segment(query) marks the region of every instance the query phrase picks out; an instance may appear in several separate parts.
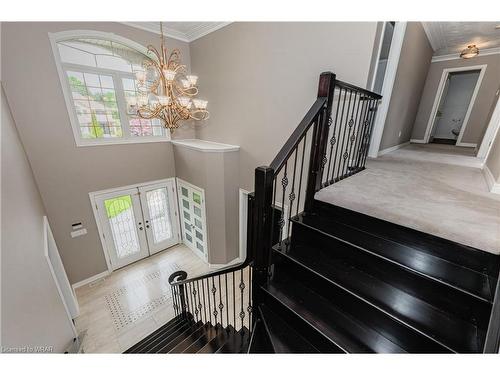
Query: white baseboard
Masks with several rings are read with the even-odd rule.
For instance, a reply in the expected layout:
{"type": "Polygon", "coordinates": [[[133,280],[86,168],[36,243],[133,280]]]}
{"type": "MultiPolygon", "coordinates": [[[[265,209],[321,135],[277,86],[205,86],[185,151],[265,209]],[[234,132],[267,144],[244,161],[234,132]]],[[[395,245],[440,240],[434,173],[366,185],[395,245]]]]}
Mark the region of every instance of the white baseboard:
{"type": "Polygon", "coordinates": [[[412,139],[411,138],[410,143],[418,143],[423,144],[428,143],[423,139],[412,139]]]}
{"type": "Polygon", "coordinates": [[[459,142],[461,143],[456,143],[456,146],[462,147],[466,147],[475,148],[477,147],[477,144],[473,143],[467,143],[459,142]]]}
{"type": "Polygon", "coordinates": [[[88,284],[102,278],[107,277],[110,273],[109,271],[105,271],[103,272],[98,274],[78,282],[73,284],[72,285],[73,290],[88,284]]]}
{"type": "Polygon", "coordinates": [[[488,186],[488,188],[491,193],[500,194],[500,183],[497,183],[495,179],[487,165],[484,165],[482,170],[486,181],[488,186]]]}
{"type": "Polygon", "coordinates": [[[410,143],[409,141],[398,145],[394,146],[381,150],[378,152],[378,156],[381,156],[394,151],[405,146],[409,145],[410,143]]]}
{"type": "Polygon", "coordinates": [[[218,269],[232,266],[238,264],[243,263],[244,261],[244,259],[238,257],[225,264],[217,264],[209,263],[208,265],[210,269],[218,269]]]}

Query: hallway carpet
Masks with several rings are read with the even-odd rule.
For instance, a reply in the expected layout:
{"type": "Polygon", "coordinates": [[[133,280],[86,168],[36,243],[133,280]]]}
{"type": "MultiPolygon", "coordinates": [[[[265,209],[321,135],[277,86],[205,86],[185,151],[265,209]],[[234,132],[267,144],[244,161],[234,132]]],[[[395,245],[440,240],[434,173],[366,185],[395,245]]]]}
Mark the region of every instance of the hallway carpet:
{"type": "Polygon", "coordinates": [[[402,149],[368,161],[366,170],[333,185],[323,189],[316,194],[316,199],[361,212],[382,219],[438,236],[496,254],[500,254],[500,195],[489,193],[481,169],[438,162],[439,158],[431,161],[415,158],[411,149],[402,149]]]}

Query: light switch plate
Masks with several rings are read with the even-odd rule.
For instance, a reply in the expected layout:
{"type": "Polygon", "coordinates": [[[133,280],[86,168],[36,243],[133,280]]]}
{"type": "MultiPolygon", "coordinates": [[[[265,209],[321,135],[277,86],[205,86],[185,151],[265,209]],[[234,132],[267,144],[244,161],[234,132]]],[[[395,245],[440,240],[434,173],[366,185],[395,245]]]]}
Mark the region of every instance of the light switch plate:
{"type": "Polygon", "coordinates": [[[72,238],[73,238],[87,234],[87,230],[84,228],[85,229],[76,230],[78,231],[73,231],[70,233],[72,238]]]}

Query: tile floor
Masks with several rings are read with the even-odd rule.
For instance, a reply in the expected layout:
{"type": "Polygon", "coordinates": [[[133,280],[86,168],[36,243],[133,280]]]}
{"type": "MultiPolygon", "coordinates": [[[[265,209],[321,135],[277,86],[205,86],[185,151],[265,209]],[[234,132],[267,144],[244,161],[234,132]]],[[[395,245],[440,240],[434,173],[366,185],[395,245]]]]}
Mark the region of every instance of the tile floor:
{"type": "Polygon", "coordinates": [[[188,273],[189,278],[209,271],[209,267],[184,245],[177,245],[171,248],[123,268],[114,272],[106,278],[76,289],[76,293],[80,308],[80,315],[76,320],[76,325],[79,332],[87,331],[83,343],[83,350],[87,353],[120,353],[128,348],[167,322],[174,316],[170,287],[168,283],[168,276],[176,270],[181,269],[188,273]]]}

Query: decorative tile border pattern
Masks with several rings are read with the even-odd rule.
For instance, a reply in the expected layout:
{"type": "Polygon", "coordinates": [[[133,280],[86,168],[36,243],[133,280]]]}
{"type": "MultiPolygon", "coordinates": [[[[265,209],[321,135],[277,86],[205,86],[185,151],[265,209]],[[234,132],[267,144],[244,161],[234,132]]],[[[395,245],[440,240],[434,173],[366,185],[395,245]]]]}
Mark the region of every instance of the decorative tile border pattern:
{"type": "Polygon", "coordinates": [[[176,263],[168,263],[156,271],[146,275],[104,296],[105,301],[108,309],[111,314],[114,326],[117,331],[121,330],[143,318],[150,315],[167,303],[171,296],[170,288],[168,285],[168,277],[174,272],[180,269],[176,263]],[[123,300],[125,298],[129,300],[137,298],[136,292],[147,287],[149,291],[156,286],[158,287],[159,294],[153,297],[150,293],[146,294],[152,298],[148,301],[132,310],[128,308],[123,300]]]}

